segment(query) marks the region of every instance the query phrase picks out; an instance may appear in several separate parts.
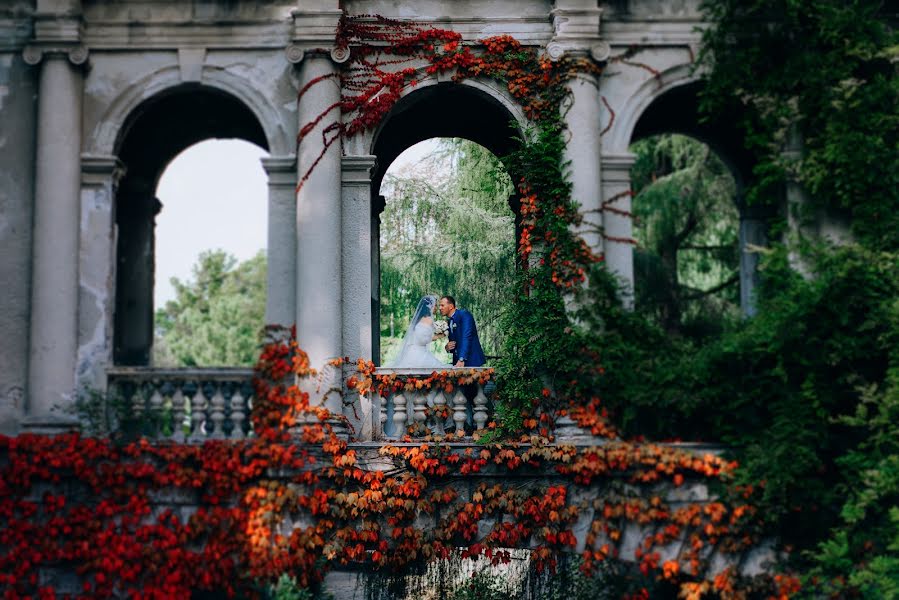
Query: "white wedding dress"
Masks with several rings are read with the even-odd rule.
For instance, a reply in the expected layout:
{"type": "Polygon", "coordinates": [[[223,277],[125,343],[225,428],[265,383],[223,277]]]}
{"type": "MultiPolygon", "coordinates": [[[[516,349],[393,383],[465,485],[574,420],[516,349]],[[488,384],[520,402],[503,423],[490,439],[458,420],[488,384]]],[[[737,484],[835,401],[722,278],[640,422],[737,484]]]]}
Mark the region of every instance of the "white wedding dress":
{"type": "Polygon", "coordinates": [[[428,347],[432,340],[434,329],[433,323],[419,321],[414,327],[406,345],[398,358],[391,366],[395,368],[411,368],[444,369],[452,366],[438,360],[428,347]]]}

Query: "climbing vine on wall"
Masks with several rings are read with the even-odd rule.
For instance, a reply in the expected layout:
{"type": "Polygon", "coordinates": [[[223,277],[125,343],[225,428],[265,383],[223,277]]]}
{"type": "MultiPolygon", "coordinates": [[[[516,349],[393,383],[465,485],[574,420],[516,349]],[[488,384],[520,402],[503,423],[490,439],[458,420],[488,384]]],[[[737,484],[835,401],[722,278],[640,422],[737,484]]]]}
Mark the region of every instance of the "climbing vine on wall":
{"type": "MultiPolygon", "coordinates": [[[[397,570],[455,554],[499,563],[510,559],[504,548],[527,545],[536,570],[554,570],[562,553],[571,553],[583,537],[583,571],[590,572],[599,562],[619,563],[624,597],[649,598],[653,594],[676,594],[686,598],[788,597],[796,581],[780,577],[743,578],[733,569],[716,570],[717,557],[737,556],[759,543],[748,489],[698,502],[678,500],[675,490],[696,481],[728,482],[735,465],[713,455],[701,456],[672,447],[618,441],[607,422],[594,385],[603,372],[597,356],[584,352],[565,309],[565,296],[584,282],[588,268],[601,260],[571,231],[581,220],[564,173],[561,108],[567,80],[580,70],[598,71],[596,64],[566,57],[554,64],[506,35],[466,45],[459,34],[418,24],[367,16],[341,19],[337,47],[351,51],[351,62],[337,76],[347,94],[299,131],[301,140],[339,110],[345,117],[323,127],[322,154],[338,140],[376,126],[400,97],[402,89],[438,72],[454,78],[486,77],[503,82],[534,125],[507,163],[522,196],[521,280],[510,300],[511,333],[505,360],[497,368],[507,419],[501,429],[519,436],[503,443],[453,446],[440,439],[424,445],[407,441],[382,447],[378,454],[393,467],[382,471],[334,432],[327,409],[311,405],[306,391],[318,376],[292,335],[266,345],[258,361],[253,419],[255,438],[239,442],[209,442],[201,446],[151,444],[144,440],[124,445],[75,435],[0,437],[0,523],[0,588],[6,597],[53,596],[60,591],[38,573],[74,569],[82,587],[72,595],[186,598],[198,590],[255,596],[287,572],[305,587],[312,586],[333,566],[355,564],[378,570],[397,570]],[[568,413],[605,442],[581,448],[551,443],[553,419],[568,413]],[[633,568],[624,561],[626,541],[635,546],[633,568]],[[156,510],[180,502],[181,509],[156,510]]],[[[365,390],[399,383],[376,378],[363,360],[355,384],[365,390]]],[[[435,374],[426,385],[453,385],[452,377],[435,374]]],[[[299,90],[301,97],[322,78],[299,90]]],[[[342,367],[343,358],[324,368],[342,367]]]]}
{"type": "Polygon", "coordinates": [[[332,430],[327,412],[309,404],[309,395],[294,382],[314,382],[317,375],[293,338],[266,345],[256,370],[255,438],[238,442],[210,441],[201,446],[154,444],[142,440],[122,446],[77,435],[2,437],[0,589],[6,597],[71,595],[89,597],[188,598],[195,590],[254,596],[288,572],[304,587],[315,585],[331,566],[353,564],[390,572],[457,553],[497,564],[509,560],[508,547],[532,545],[531,559],[537,571],[555,569],[560,554],[573,552],[579,534],[585,540],[582,569],[589,573],[597,563],[619,559],[627,536],[638,532],[635,568],[622,570],[623,590],[632,597],[647,597],[652,589],[680,590],[684,597],[698,597],[708,590],[730,599],[750,589],[760,594],[781,594],[795,584],[790,580],[742,580],[733,570],[715,571],[713,557],[740,553],[758,543],[752,528],[754,509],[736,496],[731,504],[713,498],[695,503],[672,500],[666,491],[703,479],[727,479],[735,466],[722,459],[661,446],[610,441],[602,446],[580,448],[550,444],[536,434],[523,443],[457,446],[407,443],[383,446],[378,453],[396,468],[371,470],[364,465],[374,459],[351,447],[332,430]],[[78,590],[54,588],[46,576],[56,569],[74,571],[80,578],[78,590]],[[474,474],[481,476],[463,487],[458,482],[474,474]]]}

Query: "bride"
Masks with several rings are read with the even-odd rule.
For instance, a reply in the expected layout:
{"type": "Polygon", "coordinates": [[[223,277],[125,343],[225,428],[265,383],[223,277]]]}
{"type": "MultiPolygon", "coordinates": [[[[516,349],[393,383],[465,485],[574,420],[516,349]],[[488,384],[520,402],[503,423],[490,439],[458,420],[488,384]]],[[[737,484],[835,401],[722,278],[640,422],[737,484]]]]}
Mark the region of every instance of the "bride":
{"type": "Polygon", "coordinates": [[[438,299],[434,294],[421,298],[410,324],[397,357],[388,367],[397,368],[413,368],[446,369],[451,368],[450,364],[440,362],[434,354],[427,347],[434,338],[434,314],[438,299]]]}

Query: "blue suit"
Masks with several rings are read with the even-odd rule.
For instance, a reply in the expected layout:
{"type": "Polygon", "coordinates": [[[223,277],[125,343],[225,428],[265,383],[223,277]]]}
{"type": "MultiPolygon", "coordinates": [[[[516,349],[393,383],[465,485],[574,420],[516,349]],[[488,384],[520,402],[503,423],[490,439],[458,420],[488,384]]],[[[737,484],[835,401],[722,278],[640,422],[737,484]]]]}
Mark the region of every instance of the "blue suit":
{"type": "Polygon", "coordinates": [[[460,360],[464,361],[466,367],[476,367],[483,366],[486,361],[479,339],[474,318],[467,310],[457,308],[449,319],[448,341],[456,341],[456,346],[452,353],[452,361],[454,365],[460,360]]]}

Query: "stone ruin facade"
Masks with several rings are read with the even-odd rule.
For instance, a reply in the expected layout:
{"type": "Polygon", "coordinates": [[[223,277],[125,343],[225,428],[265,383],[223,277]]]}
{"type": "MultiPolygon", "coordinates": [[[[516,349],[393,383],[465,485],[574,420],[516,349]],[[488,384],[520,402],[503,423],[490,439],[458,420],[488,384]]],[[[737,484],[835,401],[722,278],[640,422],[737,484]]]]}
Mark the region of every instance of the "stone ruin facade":
{"type": "MultiPolygon", "coordinates": [[[[0,9],[0,276],[4,286],[0,315],[0,432],[55,431],[73,425],[70,408],[77,388],[105,389],[109,374],[122,367],[148,367],[153,333],[154,217],[162,207],[154,194],[159,177],[169,161],[188,146],[208,138],[241,138],[264,148],[270,155],[262,161],[269,178],[267,323],[298,324],[299,342],[316,365],[336,356],[367,357],[378,355],[380,182],[389,164],[411,144],[436,136],[466,137],[501,155],[509,150],[510,122],[525,125],[520,109],[502,86],[484,79],[454,83],[437,75],[408,91],[377,130],[331,146],[299,193],[297,180],[321,150],[313,134],[296,143],[298,129],[341,97],[336,79],[315,87],[298,102],[298,91],[311,80],[339,70],[348,56],[333,49],[335,28],[342,11],[421,21],[460,32],[467,42],[506,33],[554,58],[566,52],[587,56],[606,67],[601,77],[583,75],[574,81],[566,114],[573,193],[591,222],[584,236],[628,286],[633,282],[630,206],[630,144],[641,137],[666,132],[686,133],[710,144],[731,167],[740,188],[750,176],[751,165],[732,123],[700,123],[696,115],[700,75],[695,68],[703,26],[697,0],[24,0],[7,0],[0,9]],[[630,60],[609,60],[628,52],[630,60]]],[[[738,200],[742,246],[765,243],[764,217],[738,200]]],[[[744,250],[741,260],[743,308],[750,314],[756,257],[744,250]]]]}

